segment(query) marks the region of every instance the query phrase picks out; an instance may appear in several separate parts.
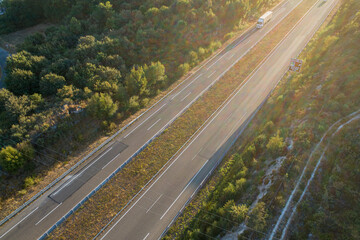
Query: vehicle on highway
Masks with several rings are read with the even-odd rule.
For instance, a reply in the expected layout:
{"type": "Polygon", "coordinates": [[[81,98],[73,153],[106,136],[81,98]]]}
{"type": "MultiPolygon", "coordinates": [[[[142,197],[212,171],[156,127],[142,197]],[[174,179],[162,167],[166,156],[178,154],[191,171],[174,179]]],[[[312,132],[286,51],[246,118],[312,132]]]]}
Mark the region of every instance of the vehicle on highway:
{"type": "Polygon", "coordinates": [[[272,17],[273,13],[272,11],[270,11],[266,12],[263,16],[260,17],[256,26],[256,28],[260,29],[261,28],[268,22],[269,22],[272,17]]]}

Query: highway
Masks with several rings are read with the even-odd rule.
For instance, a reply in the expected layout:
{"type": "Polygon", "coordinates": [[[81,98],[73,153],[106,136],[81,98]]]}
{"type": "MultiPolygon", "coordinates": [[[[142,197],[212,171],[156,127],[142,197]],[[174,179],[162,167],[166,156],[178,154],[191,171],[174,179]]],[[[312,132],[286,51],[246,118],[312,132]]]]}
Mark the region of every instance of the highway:
{"type": "MultiPolygon", "coordinates": [[[[307,23],[300,26],[305,29],[296,30],[280,47],[266,63],[256,73],[211,121],[191,143],[186,149],[158,179],[126,214],[106,232],[106,238],[117,239],[143,239],[149,232],[148,239],[154,239],[158,237],[205,176],[226,149],[233,135],[259,105],[275,85],[288,66],[290,57],[295,56],[297,51],[304,45],[310,33],[314,29],[313,25],[319,24],[322,15],[324,15],[333,1],[329,1],[320,7],[315,7],[310,15],[310,21],[306,16],[307,23]],[[290,44],[286,45],[289,40],[290,44]]],[[[262,30],[251,29],[233,43],[207,62],[165,98],[123,132],[112,142],[96,155],[81,169],[54,187],[6,224],[0,230],[0,239],[36,239],[51,227],[71,209],[113,172],[156,135],[160,133],[240,59],[297,5],[301,1],[289,0],[278,6],[274,12],[273,18],[262,30]]]]}
{"type": "Polygon", "coordinates": [[[328,0],[325,4],[320,0],[310,11],[252,76],[241,87],[236,93],[216,114],[204,127],[165,170],[140,196],[103,234],[99,239],[144,239],[158,239],[169,224],[188,200],[196,191],[208,174],[227,151],[231,144],[242,131],[246,122],[266,98],[287,70],[291,58],[297,56],[334,6],[335,2],[328,0]]]}

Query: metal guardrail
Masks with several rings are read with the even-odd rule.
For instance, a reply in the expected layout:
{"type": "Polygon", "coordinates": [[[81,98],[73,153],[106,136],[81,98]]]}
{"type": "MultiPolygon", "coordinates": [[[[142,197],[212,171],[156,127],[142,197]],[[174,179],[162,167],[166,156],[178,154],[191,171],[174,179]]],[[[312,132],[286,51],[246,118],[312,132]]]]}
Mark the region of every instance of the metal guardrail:
{"type": "MultiPolygon", "coordinates": [[[[170,91],[155,103],[149,108],[137,117],[114,134],[106,140],[99,146],[92,151],[63,174],[52,182],[26,202],[10,214],[0,221],[0,226],[1,226],[10,219],[20,212],[26,207],[47,191],[56,184],[65,178],[68,174],[74,170],[80,165],[90,158],[93,154],[97,152],[107,144],[110,142],[131,125],[138,120],[145,114],[152,109],[164,99],[168,96],[179,87],[183,85],[189,77],[193,75],[201,69],[205,65],[220,53],[224,50],[221,50],[216,54],[203,63],[203,65],[199,68],[193,73],[192,73],[180,83],[175,88],[170,91]]],[[[148,141],[147,145],[150,143],[148,141]]],[[[190,102],[193,103],[194,101],[190,102]]],[[[185,110],[189,107],[186,108],[185,110]]]]}
{"type": "MultiPolygon", "coordinates": [[[[186,206],[192,201],[194,197],[203,186],[205,185],[209,178],[220,164],[230,149],[232,147],[251,121],[256,114],[261,108],[271,94],[272,93],[271,91],[261,104],[252,114],[248,120],[242,125],[242,129],[239,133],[235,135],[235,137],[231,142],[224,152],[219,158],[216,162],[214,166],[206,176],[201,183],[186,202],[177,214],[163,232],[160,236],[159,239],[163,238],[166,234],[167,232],[176,220],[183,212],[184,211],[186,206]]],[[[202,169],[198,170],[201,171],[202,169]]]]}
{"type": "MultiPolygon", "coordinates": [[[[17,209],[6,217],[0,222],[0,226],[1,226],[10,219],[21,211],[30,204],[56,184],[66,177],[66,176],[80,165],[90,158],[92,155],[98,151],[107,144],[120,134],[123,131],[127,128],[134,122],[138,119],[136,118],[113,135],[110,137],[86,156],[69,169],[59,177],[52,182],[39,192],[22,205],[17,209]]],[[[142,116],[145,112],[138,117],[138,118],[142,116]]]]}
{"type": "MultiPolygon", "coordinates": [[[[193,73],[191,73],[188,77],[149,108],[137,117],[114,134],[105,141],[99,146],[92,151],[63,174],[52,182],[13,212],[0,221],[0,226],[1,226],[10,219],[20,212],[26,207],[47,191],[56,184],[62,180],[71,172],[91,157],[95,153],[103,147],[110,142],[122,132],[146,113],[153,108],[170,94],[184,83],[185,83],[188,78],[193,75],[197,72],[210,61],[219,54],[226,49],[222,49],[216,54],[212,57],[203,63],[204,64],[193,73]]],[[[165,126],[135,153],[106,179],[71,210],[65,215],[54,225],[45,233],[38,239],[43,239],[65,220],[75,211],[82,205],[95,193],[117,173],[124,167],[137,155],[153,141],[157,137],[180,115],[192,105],[192,103],[202,96],[202,94],[215,84],[215,82],[223,76],[227,71],[220,75],[216,81],[215,81],[205,89],[192,101],[180,112],[165,126]]],[[[244,55],[250,51],[254,47],[250,47],[244,55]]],[[[274,9],[281,5],[284,2],[280,2],[274,9]]],[[[228,68],[230,68],[238,62],[236,61],[228,68]]],[[[249,31],[251,28],[243,33],[240,37],[249,31]]],[[[259,40],[253,45],[255,46],[260,40],[259,40]]],[[[288,14],[282,18],[283,20],[288,14]]],[[[268,31],[270,31],[274,28],[272,28],[268,31]]],[[[140,193],[138,192],[135,196],[140,193]]]]}
{"type": "MultiPolygon", "coordinates": [[[[193,199],[193,198],[197,192],[201,189],[211,175],[221,162],[223,157],[227,154],[228,150],[230,149],[240,136],[245,129],[248,124],[250,123],[253,118],[262,107],[278,85],[288,71],[288,70],[284,72],[284,73],[274,87],[259,106],[257,109],[252,115],[244,126],[242,130],[235,138],[228,148],[217,163],[215,165],[213,168],[194,192],[174,218],[172,220],[170,223],[165,229],[161,235],[160,234],[159,240],[163,238],[179,216],[182,214],[185,209],[185,208],[193,199]]],[[[335,3],[326,17],[316,29],[309,39],[305,45],[301,50],[297,56],[298,57],[308,44],[320,27],[321,27],[336,5],[335,3]]]]}

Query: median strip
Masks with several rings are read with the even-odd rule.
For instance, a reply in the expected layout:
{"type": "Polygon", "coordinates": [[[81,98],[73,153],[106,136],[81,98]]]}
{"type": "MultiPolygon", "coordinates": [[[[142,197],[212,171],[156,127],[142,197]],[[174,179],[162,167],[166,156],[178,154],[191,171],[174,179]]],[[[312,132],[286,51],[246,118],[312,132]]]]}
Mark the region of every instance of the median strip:
{"type": "Polygon", "coordinates": [[[131,162],[102,188],[63,224],[53,232],[50,238],[66,238],[73,239],[94,237],[108,222],[141,188],[179,149],[199,128],[209,117],[247,77],[253,71],[253,66],[257,66],[271,51],[281,40],[293,26],[293,22],[297,22],[303,15],[313,4],[316,0],[305,0],[292,12],[258,44],[245,56],[181,116],[161,135],[156,139],[131,162]]]}

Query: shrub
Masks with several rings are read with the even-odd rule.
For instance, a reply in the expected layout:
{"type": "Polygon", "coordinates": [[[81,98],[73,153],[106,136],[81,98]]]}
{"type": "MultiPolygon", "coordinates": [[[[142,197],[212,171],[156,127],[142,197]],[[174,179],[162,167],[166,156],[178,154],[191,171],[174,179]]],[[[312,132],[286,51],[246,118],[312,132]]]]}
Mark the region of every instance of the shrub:
{"type": "Polygon", "coordinates": [[[23,167],[25,163],[25,160],[22,154],[16,149],[10,146],[6,146],[8,147],[2,149],[0,152],[0,164],[2,168],[6,171],[10,173],[16,173],[19,169],[23,167]]]}
{"type": "Polygon", "coordinates": [[[104,93],[95,93],[95,94],[89,101],[88,107],[87,108],[90,114],[91,115],[100,119],[108,119],[112,117],[116,112],[118,110],[118,106],[117,104],[113,102],[112,98],[108,94],[104,93]]]}
{"type": "Polygon", "coordinates": [[[184,64],[179,65],[178,70],[177,72],[179,77],[183,76],[187,73],[188,73],[190,69],[190,65],[188,63],[184,63],[184,64]]]}
{"type": "Polygon", "coordinates": [[[139,96],[132,96],[129,101],[129,107],[131,111],[137,111],[140,107],[139,100],[139,96]]]}
{"type": "Polygon", "coordinates": [[[41,78],[40,83],[40,92],[45,95],[51,95],[56,94],[58,89],[60,89],[65,85],[66,81],[64,77],[51,73],[50,74],[46,74],[45,76],[41,78]]]}
{"type": "Polygon", "coordinates": [[[279,136],[279,131],[275,136],[271,137],[267,145],[266,146],[267,150],[272,157],[274,158],[282,155],[283,154],[285,149],[286,143],[285,143],[283,138],[279,136]]]}

